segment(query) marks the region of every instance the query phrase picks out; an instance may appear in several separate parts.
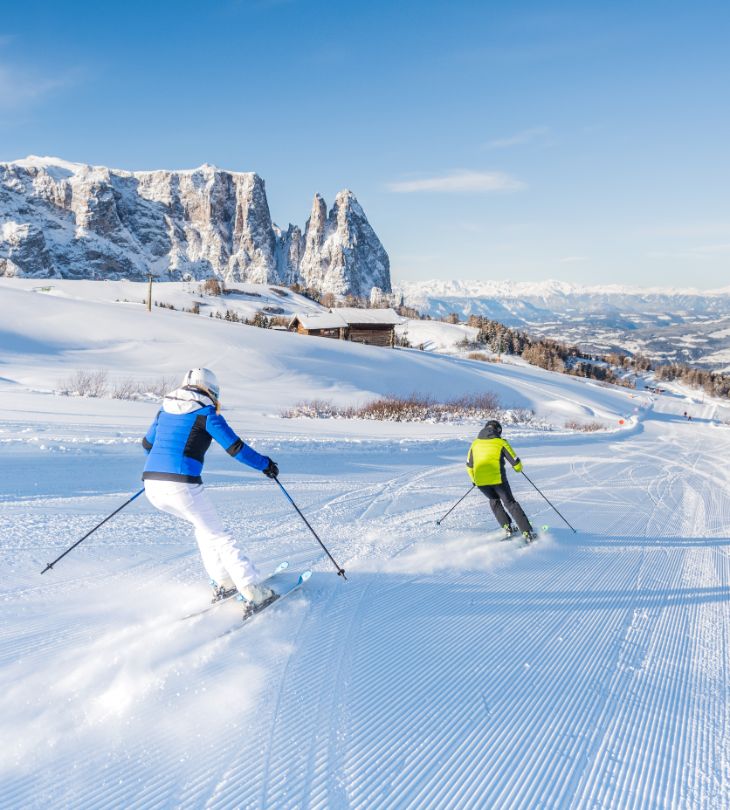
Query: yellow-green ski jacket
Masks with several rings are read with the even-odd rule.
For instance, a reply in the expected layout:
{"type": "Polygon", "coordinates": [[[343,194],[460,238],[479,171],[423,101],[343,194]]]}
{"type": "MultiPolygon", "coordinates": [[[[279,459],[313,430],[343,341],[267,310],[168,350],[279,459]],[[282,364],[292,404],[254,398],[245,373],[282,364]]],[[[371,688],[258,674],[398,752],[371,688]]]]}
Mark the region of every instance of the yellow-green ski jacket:
{"type": "Polygon", "coordinates": [[[496,437],[490,432],[483,429],[476,440],[472,444],[469,451],[466,466],[471,480],[478,486],[502,484],[505,479],[505,461],[506,459],[517,473],[523,469],[521,462],[508,442],[500,437],[496,437]]]}

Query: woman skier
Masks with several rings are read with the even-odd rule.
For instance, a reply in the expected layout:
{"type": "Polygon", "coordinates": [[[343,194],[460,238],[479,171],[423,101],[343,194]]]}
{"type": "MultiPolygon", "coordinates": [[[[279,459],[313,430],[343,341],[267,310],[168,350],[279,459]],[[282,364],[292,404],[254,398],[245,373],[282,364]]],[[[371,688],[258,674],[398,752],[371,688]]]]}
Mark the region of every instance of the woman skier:
{"type": "Polygon", "coordinates": [[[235,459],[274,478],[278,475],[278,467],[270,458],[259,454],[238,437],[219,413],[219,385],[215,374],[207,368],[194,368],[186,373],[181,386],[164,397],[162,406],[142,442],[148,455],[143,474],[146,497],[158,509],[192,523],[204,566],[214,586],[214,601],[232,594],[236,588],[254,610],[264,606],[279,596],[270,588],[260,583],[262,576],[224,527],[202,484],[201,474],[205,454],[214,438],[235,459]]]}
{"type": "Polygon", "coordinates": [[[501,438],[502,426],[497,420],[489,420],[470,446],[466,465],[468,473],[472,481],[488,499],[492,510],[497,520],[509,538],[518,530],[512,523],[513,519],[526,541],[530,541],[538,537],[524,512],[514,498],[505,474],[505,459],[517,473],[522,470],[522,463],[508,442],[501,438]]]}

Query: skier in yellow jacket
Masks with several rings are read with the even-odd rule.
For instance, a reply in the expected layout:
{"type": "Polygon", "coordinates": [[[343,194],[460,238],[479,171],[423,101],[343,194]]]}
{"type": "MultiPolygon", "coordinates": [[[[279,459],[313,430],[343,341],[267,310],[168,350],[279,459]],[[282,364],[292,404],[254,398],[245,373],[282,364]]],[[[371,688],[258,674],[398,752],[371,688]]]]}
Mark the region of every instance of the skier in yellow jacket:
{"type": "Polygon", "coordinates": [[[470,447],[467,460],[467,470],[472,481],[488,499],[492,510],[499,523],[505,530],[508,536],[514,535],[518,529],[527,541],[535,538],[536,534],[522,508],[515,500],[506,477],[505,468],[506,460],[516,472],[522,471],[522,463],[508,442],[501,437],[502,427],[497,420],[489,420],[470,447]],[[511,521],[517,524],[516,528],[511,521]]]}

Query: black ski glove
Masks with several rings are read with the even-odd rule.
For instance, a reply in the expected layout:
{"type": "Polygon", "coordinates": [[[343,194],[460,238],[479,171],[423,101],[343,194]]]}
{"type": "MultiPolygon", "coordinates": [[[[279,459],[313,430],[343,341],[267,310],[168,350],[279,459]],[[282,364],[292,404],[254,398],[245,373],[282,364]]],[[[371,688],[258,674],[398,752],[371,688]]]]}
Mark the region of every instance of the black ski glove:
{"type": "Polygon", "coordinates": [[[268,458],[268,463],[267,467],[263,471],[264,475],[272,479],[278,477],[279,469],[276,463],[270,458],[268,458]]]}

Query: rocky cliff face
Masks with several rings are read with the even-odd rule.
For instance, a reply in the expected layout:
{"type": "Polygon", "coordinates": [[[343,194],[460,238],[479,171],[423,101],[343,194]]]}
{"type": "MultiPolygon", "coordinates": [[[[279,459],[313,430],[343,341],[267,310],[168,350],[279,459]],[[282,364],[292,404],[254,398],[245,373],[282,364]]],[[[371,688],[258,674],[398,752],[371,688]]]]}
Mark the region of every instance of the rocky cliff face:
{"type": "Polygon", "coordinates": [[[390,292],[390,277],[388,256],[352,192],[346,190],[338,193],[332,210],[327,215],[325,202],[319,195],[315,196],[311,216],[307,223],[304,239],[304,249],[300,264],[300,273],[307,286],[342,294],[350,292],[359,296],[368,296],[373,286],[390,292]]]}
{"type": "Polygon", "coordinates": [[[263,180],[257,174],[227,172],[208,165],[189,171],[126,172],[47,158],[30,158],[12,163],[0,163],[0,275],[78,278],[145,278],[148,272],[169,279],[220,277],[228,281],[286,284],[299,283],[326,292],[367,296],[373,286],[390,291],[389,258],[352,192],[341,191],[328,215],[325,201],[317,195],[304,233],[294,224],[284,231],[272,223],[263,180]]]}

